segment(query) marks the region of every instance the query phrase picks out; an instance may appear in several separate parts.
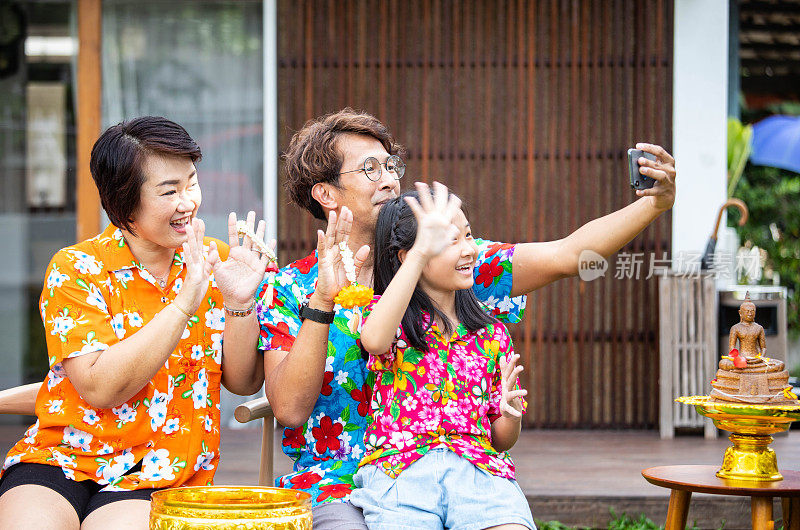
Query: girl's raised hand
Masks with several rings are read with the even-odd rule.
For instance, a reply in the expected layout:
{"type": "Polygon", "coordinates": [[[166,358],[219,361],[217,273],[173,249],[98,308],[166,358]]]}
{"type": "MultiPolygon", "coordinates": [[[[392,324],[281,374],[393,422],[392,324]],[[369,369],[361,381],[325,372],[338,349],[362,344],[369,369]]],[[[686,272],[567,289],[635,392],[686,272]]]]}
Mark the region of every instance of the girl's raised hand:
{"type": "Polygon", "coordinates": [[[521,418],[523,409],[522,405],[521,398],[528,394],[526,389],[515,389],[519,373],[523,370],[523,366],[515,364],[520,357],[518,354],[513,354],[510,360],[506,361],[505,355],[501,355],[499,360],[501,371],[501,393],[500,410],[503,417],[517,419],[521,418]]]}
{"type": "Polygon", "coordinates": [[[432,194],[427,184],[416,181],[415,185],[419,193],[419,201],[411,197],[404,198],[415,215],[418,225],[416,238],[412,249],[428,259],[437,255],[443,251],[459,233],[458,228],[454,225],[454,220],[461,206],[461,200],[454,195],[449,194],[447,187],[440,183],[434,181],[432,194]]]}

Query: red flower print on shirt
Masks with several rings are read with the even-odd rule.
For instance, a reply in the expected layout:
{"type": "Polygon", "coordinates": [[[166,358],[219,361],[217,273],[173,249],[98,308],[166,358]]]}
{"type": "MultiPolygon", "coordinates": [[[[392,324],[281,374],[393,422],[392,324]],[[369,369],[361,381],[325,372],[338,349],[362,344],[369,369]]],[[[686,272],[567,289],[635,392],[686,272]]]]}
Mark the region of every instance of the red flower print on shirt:
{"type": "Polygon", "coordinates": [[[513,244],[501,243],[492,243],[488,248],[486,255],[487,258],[502,250],[512,249],[514,246],[513,244]]]}
{"type": "Polygon", "coordinates": [[[331,497],[338,499],[342,498],[350,494],[352,490],[352,486],[349,484],[329,484],[331,485],[326,485],[319,488],[322,493],[316,499],[318,503],[323,501],[331,497]]]}
{"type": "Polygon", "coordinates": [[[269,343],[272,349],[279,350],[290,351],[295,339],[291,333],[288,324],[285,322],[280,322],[276,325],[268,324],[266,326],[269,333],[262,332],[262,336],[268,338],[270,333],[272,337],[269,343]]]}
{"type": "Polygon", "coordinates": [[[340,449],[340,441],[337,437],[343,432],[343,425],[333,422],[330,417],[325,416],[321,419],[319,427],[312,427],[312,434],[316,442],[315,448],[318,454],[323,454],[327,448],[332,451],[336,451],[340,449]]]}
{"type": "Polygon", "coordinates": [[[483,284],[483,286],[488,288],[491,285],[494,278],[499,276],[503,273],[504,269],[498,265],[501,257],[497,256],[490,262],[485,262],[481,264],[478,270],[479,273],[476,279],[476,284],[483,284]]]}
{"type": "Polygon", "coordinates": [[[302,259],[295,262],[290,266],[297,269],[301,274],[308,274],[309,270],[318,262],[317,258],[314,254],[312,254],[302,259]]]}
{"type": "Polygon", "coordinates": [[[284,430],[284,436],[282,442],[283,446],[289,446],[293,448],[300,448],[305,446],[305,438],[302,431],[302,426],[297,428],[293,429],[288,428],[284,430]]]}
{"type": "Polygon", "coordinates": [[[334,376],[333,372],[327,371],[324,373],[322,386],[320,391],[321,395],[330,396],[332,392],[332,388],[330,384],[333,380],[334,376]]]}
{"type": "Polygon", "coordinates": [[[369,411],[369,404],[372,393],[372,388],[366,382],[361,389],[354,388],[350,393],[351,397],[358,402],[357,412],[361,416],[366,416],[369,411]]]}
{"type": "Polygon", "coordinates": [[[303,489],[307,489],[311,487],[322,479],[322,476],[312,472],[307,472],[296,476],[290,479],[293,488],[303,489]]]}

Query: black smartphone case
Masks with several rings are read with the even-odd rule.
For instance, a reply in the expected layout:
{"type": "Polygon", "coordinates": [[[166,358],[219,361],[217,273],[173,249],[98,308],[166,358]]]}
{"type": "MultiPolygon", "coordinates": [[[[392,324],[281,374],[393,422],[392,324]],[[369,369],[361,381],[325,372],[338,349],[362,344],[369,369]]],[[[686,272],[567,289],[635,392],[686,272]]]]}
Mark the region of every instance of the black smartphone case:
{"type": "Polygon", "coordinates": [[[639,171],[640,165],[639,167],[638,158],[643,157],[655,161],[656,157],[650,153],[637,149],[628,149],[629,176],[631,187],[636,190],[642,190],[652,188],[655,184],[655,179],[641,174],[639,171]]]}

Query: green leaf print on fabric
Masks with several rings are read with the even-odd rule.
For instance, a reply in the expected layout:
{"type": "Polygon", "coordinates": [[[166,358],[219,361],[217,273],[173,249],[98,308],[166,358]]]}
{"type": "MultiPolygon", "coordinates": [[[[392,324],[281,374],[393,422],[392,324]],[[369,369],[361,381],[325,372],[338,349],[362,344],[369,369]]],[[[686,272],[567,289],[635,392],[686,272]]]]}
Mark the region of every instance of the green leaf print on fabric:
{"type": "Polygon", "coordinates": [[[345,382],[341,384],[341,386],[348,394],[357,387],[353,379],[348,377],[346,381],[345,382]]]}
{"type": "Polygon", "coordinates": [[[345,360],[344,358],[345,363],[361,359],[361,351],[358,345],[352,345],[347,351],[345,355],[345,360]]]}
{"type": "Polygon", "coordinates": [[[353,333],[348,327],[348,323],[345,319],[336,317],[334,320],[334,324],[338,330],[348,337],[355,339],[359,338],[359,333],[353,333]]]}

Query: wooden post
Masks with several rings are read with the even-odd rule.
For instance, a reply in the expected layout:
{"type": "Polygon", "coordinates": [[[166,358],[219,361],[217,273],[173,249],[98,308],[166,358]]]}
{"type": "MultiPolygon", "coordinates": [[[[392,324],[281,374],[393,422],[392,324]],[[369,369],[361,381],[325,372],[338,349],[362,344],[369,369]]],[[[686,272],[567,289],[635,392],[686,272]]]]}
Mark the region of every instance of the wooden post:
{"type": "Polygon", "coordinates": [[[674,347],[673,328],[676,324],[671,317],[672,313],[671,308],[674,291],[674,278],[666,274],[658,278],[659,292],[659,314],[662,316],[659,323],[659,349],[660,353],[659,380],[659,422],[661,439],[672,439],[674,435],[673,408],[673,381],[674,347]]]}
{"type": "Polygon", "coordinates": [[[273,486],[273,459],[274,427],[275,421],[274,416],[271,412],[263,417],[263,421],[261,453],[259,472],[259,486],[273,486]]]}
{"type": "Polygon", "coordinates": [[[751,517],[753,530],[774,530],[773,511],[773,499],[770,497],[759,497],[753,496],[751,499],[751,517]]]}
{"type": "MultiPolygon", "coordinates": [[[[703,279],[703,300],[705,305],[711,308],[702,312],[702,317],[704,321],[704,353],[702,361],[703,369],[703,379],[702,384],[705,386],[710,385],[710,380],[715,378],[719,360],[718,353],[718,346],[717,313],[718,315],[717,293],[713,276],[708,276],[703,279]]],[[[711,418],[704,417],[704,437],[707,439],[717,439],[718,431],[711,418]]]]}
{"type": "Polygon", "coordinates": [[[692,492],[683,490],[673,489],[671,492],[668,508],[667,520],[665,526],[665,530],[683,530],[685,529],[692,492]]]}
{"type": "Polygon", "coordinates": [[[800,530],[800,498],[796,497],[785,497],[781,499],[782,503],[782,508],[783,528],[787,530],[800,530]]]}
{"type": "Polygon", "coordinates": [[[91,149],[100,132],[101,126],[101,44],[102,0],[78,0],[78,38],[77,81],[76,138],[77,158],[77,191],[76,198],[77,220],[76,241],[81,241],[96,235],[100,230],[100,203],[98,194],[90,173],[89,164],[91,149]]]}

